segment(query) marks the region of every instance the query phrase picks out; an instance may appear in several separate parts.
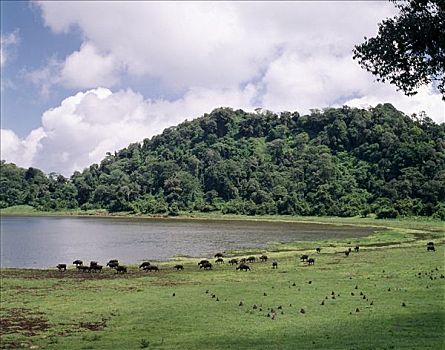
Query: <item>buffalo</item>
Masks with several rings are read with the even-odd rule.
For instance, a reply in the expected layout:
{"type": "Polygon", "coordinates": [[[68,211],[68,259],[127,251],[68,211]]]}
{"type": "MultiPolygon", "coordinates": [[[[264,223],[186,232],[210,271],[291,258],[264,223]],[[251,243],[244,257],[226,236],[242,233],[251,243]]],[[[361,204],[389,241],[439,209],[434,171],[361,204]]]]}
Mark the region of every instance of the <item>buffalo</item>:
{"type": "Polygon", "coordinates": [[[89,272],[91,271],[91,267],[90,266],[78,265],[77,268],[80,271],[85,272],[89,272]]]}
{"type": "Polygon", "coordinates": [[[317,247],[316,250],[317,253],[320,253],[321,252],[321,248],[319,247],[317,247]]]}
{"type": "Polygon", "coordinates": [[[139,269],[143,268],[144,269],[148,266],[150,266],[150,262],[146,261],[144,263],[143,261],[139,267],[139,269]]]}
{"type": "Polygon", "coordinates": [[[203,266],[201,265],[206,264],[211,263],[207,260],[201,260],[198,264],[198,266],[203,266]]]}
{"type": "Polygon", "coordinates": [[[431,245],[427,246],[427,251],[435,251],[435,249],[434,245],[431,245]]]}
{"type": "Polygon", "coordinates": [[[219,258],[215,260],[215,263],[219,264],[223,264],[224,262],[225,261],[221,258],[219,258]]]}
{"type": "Polygon", "coordinates": [[[120,265],[119,264],[116,268],[116,273],[127,273],[127,267],[120,265]]]}
{"type": "Polygon", "coordinates": [[[118,266],[118,260],[116,259],[111,259],[107,264],[108,267],[110,264],[117,264],[118,266]]]}
{"type": "Polygon", "coordinates": [[[159,272],[159,270],[158,266],[153,265],[149,265],[147,266],[146,266],[142,269],[145,271],[154,271],[159,272]]]}
{"type": "Polygon", "coordinates": [[[308,260],[309,256],[307,255],[302,255],[300,258],[301,262],[302,260],[303,262],[308,260]]]}
{"type": "Polygon", "coordinates": [[[180,264],[178,264],[174,266],[175,269],[179,271],[179,270],[183,270],[184,268],[184,266],[180,264]]]}
{"type": "Polygon", "coordinates": [[[354,247],[355,252],[359,252],[360,247],[357,245],[356,247],[355,245],[355,249],[354,247]]]}
{"type": "Polygon", "coordinates": [[[246,261],[251,263],[255,262],[256,258],[253,256],[251,256],[247,258],[246,261]]]}
{"type": "Polygon", "coordinates": [[[83,261],[81,260],[75,260],[74,262],[73,260],[73,265],[76,265],[76,267],[80,265],[83,265],[83,261]]]}
{"type": "Polygon", "coordinates": [[[348,250],[344,252],[344,253],[346,257],[349,256],[350,252],[348,250]]]}
{"type": "Polygon", "coordinates": [[[110,263],[111,262],[107,263],[107,267],[108,266],[112,269],[116,269],[119,265],[119,263],[117,262],[112,262],[110,263]]]}
{"type": "Polygon", "coordinates": [[[275,261],[273,261],[272,264],[272,268],[274,269],[278,268],[278,263],[275,261]]]}
{"type": "Polygon", "coordinates": [[[229,264],[231,265],[235,265],[238,264],[238,259],[234,259],[236,258],[229,260],[229,264]]]}
{"type": "Polygon", "coordinates": [[[259,256],[261,257],[259,258],[262,262],[266,262],[268,259],[269,258],[265,255],[261,255],[263,256],[259,256]]]}
{"type": "Polygon", "coordinates": [[[93,272],[101,272],[103,267],[104,266],[100,265],[96,264],[97,265],[90,266],[90,270],[93,272]]]}
{"type": "Polygon", "coordinates": [[[223,256],[223,254],[221,253],[217,253],[213,256],[216,258],[222,258],[223,256]]]}
{"type": "Polygon", "coordinates": [[[90,261],[90,267],[92,267],[98,265],[98,262],[96,261],[90,261]]]}
{"type": "Polygon", "coordinates": [[[56,266],[59,271],[66,271],[66,264],[59,264],[56,266]]]}
{"type": "Polygon", "coordinates": [[[246,263],[246,258],[241,258],[240,261],[240,263],[246,263]]]}
{"type": "Polygon", "coordinates": [[[315,259],[314,258],[310,258],[307,260],[309,266],[310,265],[314,265],[315,261],[315,259]]]}
{"type": "Polygon", "coordinates": [[[251,270],[249,266],[243,263],[242,263],[235,269],[238,270],[242,270],[246,271],[249,270],[249,271],[251,270]]]}
{"type": "Polygon", "coordinates": [[[200,265],[200,269],[203,268],[205,270],[211,270],[212,268],[212,264],[210,262],[207,262],[203,263],[200,265]]]}

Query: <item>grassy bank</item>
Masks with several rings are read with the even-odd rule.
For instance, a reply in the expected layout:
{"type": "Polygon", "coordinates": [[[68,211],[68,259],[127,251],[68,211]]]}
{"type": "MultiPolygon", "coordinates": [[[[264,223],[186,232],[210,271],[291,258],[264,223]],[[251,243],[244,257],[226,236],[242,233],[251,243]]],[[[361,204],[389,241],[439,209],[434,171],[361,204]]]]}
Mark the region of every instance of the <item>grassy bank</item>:
{"type": "MultiPolygon", "coordinates": [[[[145,273],[132,266],[127,274],[119,275],[109,270],[99,273],[80,273],[71,268],[67,271],[2,269],[1,312],[2,348],[78,349],[297,349],[439,349],[444,347],[445,308],[444,303],[445,282],[444,249],[445,238],[442,232],[412,230],[397,228],[360,239],[295,243],[275,246],[267,253],[269,261],[265,263],[256,262],[250,265],[252,271],[242,272],[227,264],[217,265],[210,271],[198,270],[196,259],[178,258],[160,266],[161,271],[157,273],[145,273]],[[316,259],[313,267],[301,262],[299,258],[305,252],[316,259]],[[424,245],[430,240],[436,241],[436,252],[427,252],[424,245]],[[360,244],[361,250],[345,257],[344,250],[360,244]],[[173,264],[184,264],[184,271],[173,270],[173,264]],[[271,269],[271,260],[278,261],[278,269],[271,269]],[[321,246],[321,253],[315,253],[315,246],[321,246]]],[[[239,257],[251,255],[259,256],[262,251],[247,250],[230,253],[239,257]]]]}

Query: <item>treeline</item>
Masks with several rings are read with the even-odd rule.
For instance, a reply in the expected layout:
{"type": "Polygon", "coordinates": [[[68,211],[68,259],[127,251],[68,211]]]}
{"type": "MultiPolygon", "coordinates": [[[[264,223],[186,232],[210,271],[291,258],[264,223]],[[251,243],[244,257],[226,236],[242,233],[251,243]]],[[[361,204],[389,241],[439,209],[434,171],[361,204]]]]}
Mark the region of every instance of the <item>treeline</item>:
{"type": "Polygon", "coordinates": [[[136,213],[177,215],[182,211],[220,211],[224,213],[255,215],[267,214],[352,216],[373,213],[382,218],[416,215],[445,218],[445,124],[438,125],[426,116],[408,117],[388,103],[367,109],[359,109],[346,107],[312,111],[310,115],[301,116],[296,112],[274,113],[262,110],[252,113],[222,107],[202,117],[167,129],[161,134],[106,156],[100,164],[93,164],[82,172],[75,172],[69,179],[57,174],[46,175],[36,168],[23,169],[1,161],[1,178],[0,207],[27,204],[42,210],[83,209],[106,209],[112,212],[131,211],[136,213]]]}

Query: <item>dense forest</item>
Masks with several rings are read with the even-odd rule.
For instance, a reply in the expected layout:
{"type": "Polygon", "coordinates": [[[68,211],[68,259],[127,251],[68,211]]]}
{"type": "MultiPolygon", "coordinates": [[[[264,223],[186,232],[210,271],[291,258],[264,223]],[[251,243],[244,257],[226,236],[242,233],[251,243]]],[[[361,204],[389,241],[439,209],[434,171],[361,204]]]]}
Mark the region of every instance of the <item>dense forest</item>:
{"type": "Polygon", "coordinates": [[[47,175],[35,168],[24,169],[1,161],[1,179],[0,208],[16,205],[27,204],[41,210],[88,209],[106,209],[111,212],[128,211],[136,213],[177,215],[184,211],[219,212],[253,215],[269,214],[300,215],[365,216],[374,212],[378,218],[417,215],[445,219],[445,124],[437,124],[425,116],[406,116],[388,103],[367,109],[359,109],[346,107],[312,111],[310,115],[301,116],[296,112],[284,112],[277,114],[262,109],[252,113],[226,108],[219,108],[201,117],[167,129],[161,134],[106,156],[99,165],[94,164],[81,172],[75,172],[69,179],[54,173],[47,175]]]}

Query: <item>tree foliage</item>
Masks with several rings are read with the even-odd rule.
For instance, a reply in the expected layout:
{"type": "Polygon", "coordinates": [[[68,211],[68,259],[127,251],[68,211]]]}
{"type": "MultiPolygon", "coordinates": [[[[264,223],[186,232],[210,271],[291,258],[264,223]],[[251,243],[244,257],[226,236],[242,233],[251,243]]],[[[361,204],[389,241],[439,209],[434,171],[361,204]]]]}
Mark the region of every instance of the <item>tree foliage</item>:
{"type": "Polygon", "coordinates": [[[69,179],[57,174],[46,176],[36,168],[22,169],[2,161],[1,167],[0,207],[21,204],[28,204],[40,209],[57,210],[68,208],[94,209],[99,208],[115,211],[131,211],[136,213],[177,215],[185,211],[220,212],[253,215],[267,214],[352,216],[373,213],[382,218],[406,215],[444,216],[445,190],[445,124],[438,125],[426,116],[406,116],[388,103],[367,109],[348,108],[330,108],[323,111],[314,110],[310,115],[286,112],[277,114],[267,111],[252,113],[222,107],[202,117],[167,129],[161,134],[106,156],[100,164],[94,164],[81,172],[75,172],[69,179]]]}
{"type": "Polygon", "coordinates": [[[354,59],[358,60],[361,66],[378,77],[379,81],[388,81],[402,90],[408,95],[414,95],[419,86],[434,82],[445,100],[445,0],[405,0],[401,1],[394,1],[400,13],[393,18],[386,19],[379,24],[378,36],[371,38],[365,38],[365,42],[354,47],[354,59]]]}

